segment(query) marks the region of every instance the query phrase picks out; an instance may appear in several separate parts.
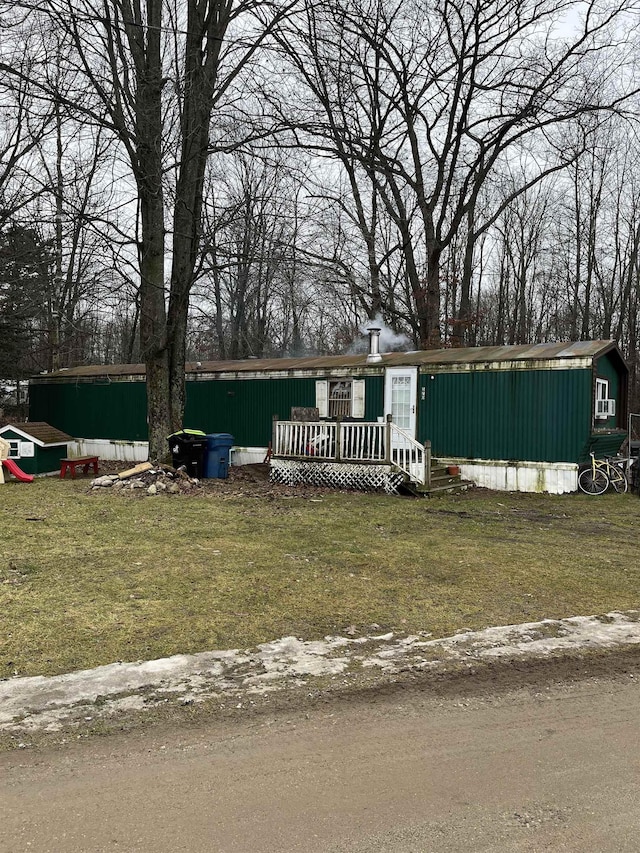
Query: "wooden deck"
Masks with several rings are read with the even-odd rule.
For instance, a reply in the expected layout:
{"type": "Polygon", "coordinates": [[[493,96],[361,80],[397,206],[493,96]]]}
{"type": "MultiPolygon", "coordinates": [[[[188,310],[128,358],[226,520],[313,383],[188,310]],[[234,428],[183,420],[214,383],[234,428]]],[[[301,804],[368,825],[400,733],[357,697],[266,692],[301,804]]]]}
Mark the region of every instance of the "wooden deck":
{"type": "Polygon", "coordinates": [[[430,441],[422,445],[388,418],[385,422],[274,421],[271,461],[272,481],[289,484],[302,483],[392,493],[403,491],[426,495],[446,491],[456,491],[467,486],[461,483],[459,475],[450,475],[446,467],[432,462],[430,441]]]}

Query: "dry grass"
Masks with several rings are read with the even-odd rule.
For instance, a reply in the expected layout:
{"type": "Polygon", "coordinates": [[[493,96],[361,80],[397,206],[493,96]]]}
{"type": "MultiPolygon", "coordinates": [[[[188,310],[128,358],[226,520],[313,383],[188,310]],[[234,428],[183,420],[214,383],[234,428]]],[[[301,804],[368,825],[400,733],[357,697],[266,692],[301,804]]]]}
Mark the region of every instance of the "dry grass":
{"type": "Polygon", "coordinates": [[[402,632],[429,631],[440,637],[461,629],[637,607],[640,573],[637,557],[637,519],[640,506],[637,496],[563,497],[471,493],[457,497],[417,500],[355,494],[248,497],[220,492],[198,497],[164,496],[138,499],[104,492],[87,493],[87,482],[44,479],[30,485],[10,483],[0,487],[0,518],[5,535],[0,550],[0,676],[57,673],[119,660],[133,660],[217,648],[246,647],[290,633],[309,639],[340,631],[351,625],[364,632],[373,624],[402,632]]]}

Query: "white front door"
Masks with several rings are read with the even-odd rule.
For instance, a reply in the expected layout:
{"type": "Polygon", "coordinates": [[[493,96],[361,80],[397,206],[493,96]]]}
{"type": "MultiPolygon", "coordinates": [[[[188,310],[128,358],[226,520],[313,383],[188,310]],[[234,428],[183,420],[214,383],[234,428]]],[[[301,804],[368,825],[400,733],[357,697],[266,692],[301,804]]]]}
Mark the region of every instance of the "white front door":
{"type": "Polygon", "coordinates": [[[404,367],[402,368],[387,368],[385,374],[385,415],[391,414],[393,423],[408,433],[414,438],[416,434],[417,377],[417,367],[404,367]]]}

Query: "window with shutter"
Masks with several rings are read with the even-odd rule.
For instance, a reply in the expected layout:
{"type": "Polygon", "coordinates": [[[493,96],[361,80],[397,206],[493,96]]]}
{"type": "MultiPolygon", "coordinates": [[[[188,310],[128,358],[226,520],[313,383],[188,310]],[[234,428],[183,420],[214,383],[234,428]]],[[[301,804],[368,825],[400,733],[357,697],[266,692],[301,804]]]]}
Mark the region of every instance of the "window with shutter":
{"type": "Polygon", "coordinates": [[[344,380],[316,380],[316,404],[321,418],[343,419],[349,417],[361,419],[365,418],[365,381],[361,379],[353,380],[348,379],[344,380]]]}

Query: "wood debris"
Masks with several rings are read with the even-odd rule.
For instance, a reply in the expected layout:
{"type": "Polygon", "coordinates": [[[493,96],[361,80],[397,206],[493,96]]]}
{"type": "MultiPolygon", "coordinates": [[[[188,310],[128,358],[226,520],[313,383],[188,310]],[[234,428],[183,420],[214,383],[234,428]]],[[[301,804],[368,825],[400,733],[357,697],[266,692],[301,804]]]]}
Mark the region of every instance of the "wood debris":
{"type": "Polygon", "coordinates": [[[143,473],[147,471],[152,470],[154,466],[150,462],[146,462],[140,463],[130,469],[121,472],[117,475],[119,479],[123,480],[143,473]]]}

